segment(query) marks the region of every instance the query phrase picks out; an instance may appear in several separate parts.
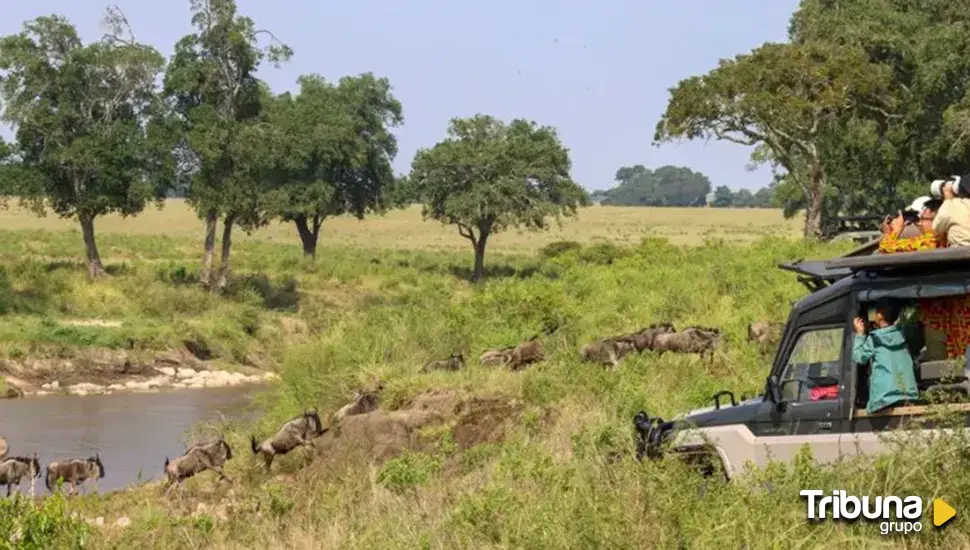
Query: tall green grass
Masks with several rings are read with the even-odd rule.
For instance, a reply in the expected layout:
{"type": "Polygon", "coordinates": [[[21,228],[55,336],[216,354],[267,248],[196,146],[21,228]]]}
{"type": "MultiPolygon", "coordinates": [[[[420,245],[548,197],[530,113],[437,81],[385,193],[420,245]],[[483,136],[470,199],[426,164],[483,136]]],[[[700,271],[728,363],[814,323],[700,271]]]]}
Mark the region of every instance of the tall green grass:
{"type": "MultiPolygon", "coordinates": [[[[875,523],[806,522],[801,488],[842,489],[854,494],[941,497],[960,509],[970,503],[967,443],[960,434],[923,446],[909,444],[876,461],[854,460],[835,466],[820,466],[806,454],[790,465],[774,465],[731,484],[701,478],[676,461],[635,463],[631,417],[641,408],[666,417],[708,403],[711,395],[722,388],[751,395],[759,391],[771,359],[746,339],[746,324],[755,320],[785,321],[791,304],[806,293],[792,275],[775,268],[779,261],[838,254],[839,248],[765,238],[747,247],[712,241],[698,248],[678,248],[658,239],[635,246],[553,244],[535,255],[489,255],[492,274],[483,285],[470,285],[460,277],[469,262],[468,254],[326,247],[315,264],[303,261],[296,250],[253,241],[241,244],[237,264],[241,276],[291,281],[299,296],[298,311],[284,314],[301,318],[310,333],[286,338],[279,352],[281,383],[262,397],[266,415],[254,426],[228,426],[236,456],[227,469],[236,486],[218,486],[206,473],[188,483],[180,497],[164,500],[156,487],[76,500],[72,505],[86,516],[131,517],[131,527],[94,532],[97,548],[630,548],[793,548],[838,545],[851,548],[963,548],[970,542],[962,515],[939,531],[925,518],[922,533],[905,537],[881,535],[875,523]],[[320,456],[307,468],[299,451],[280,459],[269,476],[248,452],[248,433],[269,434],[279,422],[314,405],[326,416],[348,401],[354,388],[384,382],[383,408],[399,408],[421,392],[450,390],[515,399],[523,404],[504,440],[459,450],[448,425],[424,436],[431,442],[382,464],[356,463],[338,471],[327,467],[340,457],[320,456]],[[585,342],[663,321],[719,327],[728,341],[725,354],[709,364],[695,357],[646,353],[628,357],[614,372],[580,361],[578,351],[585,342]],[[475,358],[485,349],[516,344],[552,326],[559,329],[543,338],[547,359],[519,373],[479,367],[475,358]],[[419,374],[423,363],[461,350],[470,364],[463,372],[419,374]]],[[[191,270],[191,261],[151,256],[149,246],[131,239],[136,258],[116,280],[93,285],[142,285],[186,299],[197,291],[156,275],[191,270]]],[[[259,316],[258,334],[282,314],[264,299],[197,297],[205,301],[184,318],[241,311],[243,305],[259,316]]],[[[69,280],[74,295],[90,293],[80,281],[69,280]]]]}

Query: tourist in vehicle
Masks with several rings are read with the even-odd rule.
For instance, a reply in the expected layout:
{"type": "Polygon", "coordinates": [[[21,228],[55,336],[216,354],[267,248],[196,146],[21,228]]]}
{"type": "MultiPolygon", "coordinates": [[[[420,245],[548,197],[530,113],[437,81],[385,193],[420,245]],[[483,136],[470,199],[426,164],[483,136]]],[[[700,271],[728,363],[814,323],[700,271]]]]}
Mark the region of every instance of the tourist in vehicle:
{"type": "MultiPolygon", "coordinates": [[[[965,197],[966,193],[963,189],[955,189],[957,183],[949,182],[942,187],[943,202],[933,222],[933,230],[946,246],[970,246],[970,198],[965,197]]],[[[960,184],[965,187],[967,185],[961,181],[960,184]]]]}
{"type": "Polygon", "coordinates": [[[880,253],[911,252],[938,248],[941,244],[939,237],[933,228],[933,224],[943,201],[931,199],[927,197],[920,197],[913,202],[907,210],[918,212],[918,221],[914,224],[906,223],[905,217],[901,213],[883,227],[884,234],[880,242],[879,249],[880,253]]]}
{"type": "Polygon", "coordinates": [[[869,396],[867,404],[867,411],[873,413],[904,402],[918,399],[919,395],[915,374],[914,363],[909,351],[902,331],[896,325],[901,309],[897,302],[883,299],[876,304],[874,320],[874,329],[867,335],[865,322],[861,317],[854,320],[855,337],[852,355],[853,361],[859,365],[869,364],[869,396]]]}

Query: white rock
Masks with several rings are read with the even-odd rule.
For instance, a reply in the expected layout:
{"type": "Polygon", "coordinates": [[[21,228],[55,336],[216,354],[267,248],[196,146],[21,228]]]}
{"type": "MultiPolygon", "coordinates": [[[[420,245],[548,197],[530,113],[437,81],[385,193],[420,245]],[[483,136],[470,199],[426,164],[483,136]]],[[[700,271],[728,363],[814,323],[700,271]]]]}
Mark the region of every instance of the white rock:
{"type": "Polygon", "coordinates": [[[51,390],[51,384],[47,383],[46,383],[41,386],[41,388],[44,390],[51,390]]]}
{"type": "Polygon", "coordinates": [[[263,375],[263,379],[268,380],[280,379],[279,378],[279,377],[276,373],[268,372],[263,375]]]}
{"type": "Polygon", "coordinates": [[[112,384],[108,386],[108,390],[113,391],[123,391],[126,387],[120,384],[112,384]]]}
{"type": "Polygon", "coordinates": [[[186,379],[196,377],[197,373],[194,369],[190,368],[179,368],[176,376],[180,379],[186,379]]]}
{"type": "Polygon", "coordinates": [[[50,389],[54,391],[58,390],[60,387],[59,381],[56,380],[50,383],[50,389]]]}
{"type": "Polygon", "coordinates": [[[45,391],[38,391],[34,393],[34,395],[39,397],[51,395],[51,392],[45,391]]]}
{"type": "Polygon", "coordinates": [[[88,395],[88,391],[84,389],[74,389],[70,392],[74,395],[79,396],[86,396],[88,395]]]}
{"type": "Polygon", "coordinates": [[[168,377],[176,377],[176,369],[171,367],[161,367],[156,369],[157,371],[168,377]]]}
{"type": "Polygon", "coordinates": [[[130,527],[131,521],[127,516],[123,516],[114,521],[114,526],[120,528],[125,528],[130,527]]]}

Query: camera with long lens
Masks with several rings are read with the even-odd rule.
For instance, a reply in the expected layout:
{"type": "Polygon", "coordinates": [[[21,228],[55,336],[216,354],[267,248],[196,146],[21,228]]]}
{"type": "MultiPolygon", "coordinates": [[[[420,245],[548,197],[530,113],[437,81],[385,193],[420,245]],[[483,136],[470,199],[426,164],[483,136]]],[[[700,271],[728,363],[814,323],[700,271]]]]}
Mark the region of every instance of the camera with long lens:
{"type": "Polygon", "coordinates": [[[933,198],[941,200],[944,196],[944,187],[951,184],[954,195],[960,197],[970,197],[970,189],[968,189],[968,183],[970,183],[970,178],[965,181],[959,176],[951,176],[950,178],[934,180],[930,185],[930,193],[933,198]]]}

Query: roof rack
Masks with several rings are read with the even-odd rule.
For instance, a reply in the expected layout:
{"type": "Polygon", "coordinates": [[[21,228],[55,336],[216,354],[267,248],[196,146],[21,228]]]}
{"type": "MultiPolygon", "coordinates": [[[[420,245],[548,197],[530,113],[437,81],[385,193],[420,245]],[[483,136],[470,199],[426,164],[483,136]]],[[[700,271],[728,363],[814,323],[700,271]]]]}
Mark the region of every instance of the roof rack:
{"type": "Polygon", "coordinates": [[[854,272],[859,270],[904,267],[911,267],[923,265],[961,264],[970,262],[970,247],[952,247],[947,248],[889,254],[883,254],[852,256],[845,256],[824,261],[824,268],[833,270],[848,269],[854,272]]]}
{"type": "MultiPolygon", "coordinates": [[[[844,267],[832,267],[826,264],[827,260],[808,260],[800,259],[795,261],[778,265],[779,268],[799,274],[798,280],[812,292],[816,292],[837,281],[852,274],[852,270],[844,267]]],[[[879,239],[875,239],[844,254],[841,258],[854,258],[867,255],[871,255],[878,250],[879,239]]]]}

